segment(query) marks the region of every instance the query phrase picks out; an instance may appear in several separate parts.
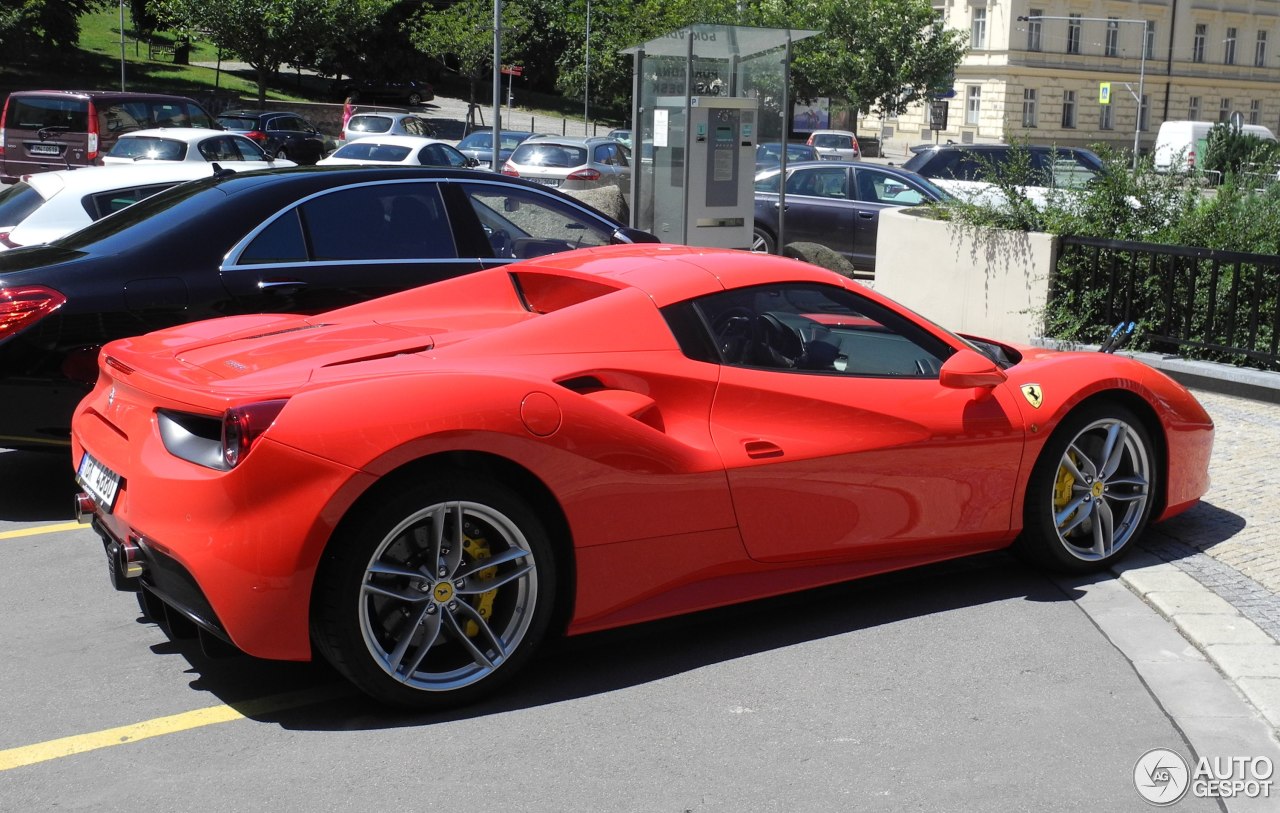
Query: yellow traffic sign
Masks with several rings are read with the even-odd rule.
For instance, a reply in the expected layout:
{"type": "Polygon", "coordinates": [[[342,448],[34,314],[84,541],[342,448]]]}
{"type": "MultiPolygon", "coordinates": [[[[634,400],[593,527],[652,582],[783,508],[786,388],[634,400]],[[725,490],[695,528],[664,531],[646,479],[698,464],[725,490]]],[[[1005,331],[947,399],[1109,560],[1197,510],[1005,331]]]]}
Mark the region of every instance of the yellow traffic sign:
{"type": "Polygon", "coordinates": [[[1108,105],[1110,102],[1111,90],[1111,82],[1101,82],[1099,85],[1099,104],[1104,105],[1108,105]]]}

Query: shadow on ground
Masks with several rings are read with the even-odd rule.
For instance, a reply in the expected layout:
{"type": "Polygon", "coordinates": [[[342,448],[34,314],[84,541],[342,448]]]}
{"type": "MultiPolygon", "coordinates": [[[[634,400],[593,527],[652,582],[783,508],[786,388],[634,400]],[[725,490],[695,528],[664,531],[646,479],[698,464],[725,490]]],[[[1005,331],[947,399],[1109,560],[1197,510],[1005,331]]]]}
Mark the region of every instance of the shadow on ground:
{"type": "Polygon", "coordinates": [[[73,519],[73,496],[80,490],[75,482],[69,447],[46,452],[35,452],[0,450],[0,484],[0,521],[23,522],[55,522],[73,519]]]}

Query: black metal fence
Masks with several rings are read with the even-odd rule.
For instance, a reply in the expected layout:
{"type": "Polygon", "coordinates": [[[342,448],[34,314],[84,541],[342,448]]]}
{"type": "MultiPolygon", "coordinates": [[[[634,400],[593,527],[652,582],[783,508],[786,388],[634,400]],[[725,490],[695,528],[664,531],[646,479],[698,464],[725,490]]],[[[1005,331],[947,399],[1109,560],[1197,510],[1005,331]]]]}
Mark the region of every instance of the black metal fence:
{"type": "Polygon", "coordinates": [[[1136,322],[1135,335],[1147,349],[1245,366],[1280,369],[1280,257],[1219,250],[1067,236],[1061,239],[1050,288],[1047,316],[1048,335],[1085,341],[1101,341],[1117,323],[1136,322]]]}

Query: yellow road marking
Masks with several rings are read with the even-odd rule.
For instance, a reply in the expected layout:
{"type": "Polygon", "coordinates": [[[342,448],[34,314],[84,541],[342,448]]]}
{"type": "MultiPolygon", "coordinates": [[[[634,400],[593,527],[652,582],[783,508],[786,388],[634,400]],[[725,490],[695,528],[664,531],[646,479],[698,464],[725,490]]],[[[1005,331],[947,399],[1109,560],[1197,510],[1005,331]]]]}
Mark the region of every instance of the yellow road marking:
{"type": "Polygon", "coordinates": [[[231,705],[222,705],[185,712],[100,731],[66,737],[0,751],[0,771],[8,770],[109,747],[127,744],[164,735],[299,707],[350,695],[349,687],[332,685],[250,700],[231,705]]]}
{"type": "Polygon", "coordinates": [[[88,529],[89,525],[76,522],[68,522],[59,524],[39,526],[0,532],[0,540],[82,529],[88,529]]]}

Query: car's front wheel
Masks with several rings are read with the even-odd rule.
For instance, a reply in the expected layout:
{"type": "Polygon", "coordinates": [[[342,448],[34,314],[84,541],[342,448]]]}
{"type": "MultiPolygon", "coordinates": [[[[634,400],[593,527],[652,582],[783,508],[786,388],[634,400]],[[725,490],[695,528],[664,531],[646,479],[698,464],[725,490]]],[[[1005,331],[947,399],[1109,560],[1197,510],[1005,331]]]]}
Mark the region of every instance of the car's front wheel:
{"type": "Polygon", "coordinates": [[[280,159],[288,159],[288,153],[286,147],[282,147],[277,150],[275,154],[275,158],[280,159]]]}
{"type": "Polygon", "coordinates": [[[313,635],[319,648],[338,670],[369,695],[386,702],[422,709],[474,701],[511,677],[529,657],[548,627],[555,598],[556,576],[550,541],[539,518],[518,495],[498,484],[460,474],[413,480],[381,496],[346,519],[331,541],[319,573],[313,615],[313,635]]]}
{"type": "Polygon", "coordinates": [[[417,92],[411,92],[408,97],[408,104],[411,106],[420,106],[423,102],[423,97],[421,93],[417,92]]]}
{"type": "Polygon", "coordinates": [[[1143,423],[1128,409],[1118,405],[1096,404],[1079,409],[1064,420],[1043,450],[1030,476],[1024,506],[1024,529],[1015,547],[1030,559],[1059,570],[1082,572],[1105,568],[1124,554],[1147,525],[1157,490],[1158,469],[1153,443],[1143,423]]]}

